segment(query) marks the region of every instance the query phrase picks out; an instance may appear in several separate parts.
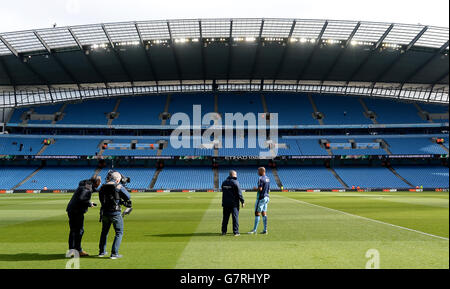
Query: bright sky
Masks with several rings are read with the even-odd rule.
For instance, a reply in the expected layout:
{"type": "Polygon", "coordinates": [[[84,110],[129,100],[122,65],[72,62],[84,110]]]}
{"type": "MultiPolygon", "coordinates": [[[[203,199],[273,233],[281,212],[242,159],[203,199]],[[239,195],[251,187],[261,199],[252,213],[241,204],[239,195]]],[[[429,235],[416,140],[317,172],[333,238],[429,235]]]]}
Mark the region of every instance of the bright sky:
{"type": "Polygon", "coordinates": [[[1,1],[0,8],[0,32],[3,32],[51,27],[55,22],[59,26],[141,20],[207,18],[237,18],[241,17],[274,18],[330,19],[349,20],[377,21],[442,26],[449,27],[449,0],[317,0],[217,0],[15,0],[13,1],[1,1]]]}

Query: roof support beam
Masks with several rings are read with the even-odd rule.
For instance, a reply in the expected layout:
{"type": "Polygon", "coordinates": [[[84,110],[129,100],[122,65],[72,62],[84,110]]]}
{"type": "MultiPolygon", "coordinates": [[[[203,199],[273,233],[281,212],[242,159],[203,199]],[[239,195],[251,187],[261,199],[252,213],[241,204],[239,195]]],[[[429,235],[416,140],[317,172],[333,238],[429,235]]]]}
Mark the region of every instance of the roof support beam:
{"type": "Polygon", "coordinates": [[[120,65],[123,71],[133,86],[134,81],[133,80],[133,79],[121,57],[119,52],[117,51],[115,46],[109,34],[108,33],[106,28],[104,24],[101,24],[102,28],[107,38],[109,43],[111,46],[114,53],[114,54],[119,62],[120,65]]]}
{"type": "Polygon", "coordinates": [[[148,66],[153,78],[157,83],[158,81],[158,80],[153,64],[149,53],[144,42],[142,35],[137,22],[134,23],[134,24],[137,31],[140,42],[144,52],[145,53],[148,66]]]}
{"type": "Polygon", "coordinates": [[[347,81],[347,84],[352,81],[355,77],[362,69],[368,62],[373,55],[378,49],[384,41],[393,28],[395,24],[391,24],[380,38],[371,49],[369,53],[356,69],[353,72],[347,81]]]}
{"type": "Polygon", "coordinates": [[[15,48],[0,35],[0,41],[10,50],[12,54],[16,56],[17,60],[23,65],[32,73],[39,79],[39,81],[49,86],[49,83],[47,79],[30,66],[26,58],[23,58],[15,48]]]}
{"type": "Polygon", "coordinates": [[[37,38],[45,48],[47,51],[49,55],[57,64],[75,84],[79,87],[79,82],[73,74],[69,70],[61,61],[57,56],[56,54],[52,53],[52,51],[51,49],[41,36],[39,34],[37,31],[33,31],[33,32],[37,38]]]}
{"type": "Polygon", "coordinates": [[[403,86],[406,82],[407,83],[410,81],[420,72],[429,64],[435,59],[441,55],[449,46],[449,41],[446,42],[446,43],[441,46],[439,50],[435,50],[437,51],[432,55],[421,65],[418,68],[405,78],[402,84],[403,86]]]}
{"type": "Polygon", "coordinates": [[[44,84],[50,88],[50,82],[42,75],[35,70],[28,62],[27,58],[19,58],[18,61],[19,61],[31,72],[37,77],[42,84],[44,84]]]}
{"type": "Polygon", "coordinates": [[[322,78],[322,82],[328,79],[328,78],[330,74],[334,69],[339,62],[343,55],[346,50],[351,42],[353,38],[357,32],[361,24],[361,22],[358,22],[354,28],[350,35],[343,46],[343,47],[337,56],[328,70],[322,78]]]}
{"type": "Polygon", "coordinates": [[[287,40],[283,49],[282,55],[278,64],[277,67],[274,77],[274,81],[278,79],[279,75],[282,70],[289,47],[290,40],[292,36],[296,24],[296,20],[294,20],[289,33],[287,40]]]}
{"type": "Polygon", "coordinates": [[[97,75],[102,81],[105,85],[106,89],[108,87],[108,83],[105,77],[104,76],[95,64],[91,58],[88,50],[85,50],[81,42],[76,36],[73,31],[70,27],[68,27],[68,31],[69,31],[72,37],[75,41],[81,52],[84,56],[97,75]]]}
{"type": "Polygon", "coordinates": [[[409,51],[428,29],[428,26],[425,26],[414,38],[406,47],[405,50],[400,53],[381,73],[377,76],[373,82],[373,85],[378,82],[396,65],[407,53],[409,51]]]}
{"type": "Polygon", "coordinates": [[[325,21],[325,22],[318,37],[314,47],[312,51],[309,55],[307,59],[306,63],[301,71],[298,75],[297,78],[297,82],[299,82],[303,77],[305,73],[308,69],[315,54],[318,48],[320,47],[323,35],[328,25],[328,21],[325,21]]]}
{"type": "Polygon", "coordinates": [[[10,52],[18,58],[19,58],[19,52],[13,47],[12,46],[9,42],[6,41],[6,39],[4,39],[4,37],[0,35],[0,41],[4,43],[3,44],[7,47],[10,52]]]}
{"type": "Polygon", "coordinates": [[[262,19],[257,42],[258,41],[254,59],[251,70],[250,76],[250,80],[253,80],[256,69],[257,64],[259,57],[262,44],[262,34],[264,27],[264,19],[262,19]]]}
{"type": "Polygon", "coordinates": [[[181,85],[182,79],[181,68],[179,62],[178,56],[175,47],[175,43],[173,38],[171,29],[169,21],[166,21],[167,25],[170,39],[170,46],[172,50],[173,55],[176,67],[178,79],[179,79],[181,85]]]}
{"type": "Polygon", "coordinates": [[[227,73],[226,78],[227,82],[229,81],[230,77],[230,73],[232,61],[232,50],[233,42],[232,38],[233,24],[233,20],[231,20],[230,23],[229,37],[228,46],[229,46],[228,51],[227,69],[227,73]]]}
{"type": "Polygon", "coordinates": [[[204,48],[203,36],[202,27],[202,23],[200,19],[199,22],[199,26],[200,38],[200,42],[199,40],[201,47],[201,59],[202,73],[203,79],[205,82],[206,78],[206,64],[204,48]]]}

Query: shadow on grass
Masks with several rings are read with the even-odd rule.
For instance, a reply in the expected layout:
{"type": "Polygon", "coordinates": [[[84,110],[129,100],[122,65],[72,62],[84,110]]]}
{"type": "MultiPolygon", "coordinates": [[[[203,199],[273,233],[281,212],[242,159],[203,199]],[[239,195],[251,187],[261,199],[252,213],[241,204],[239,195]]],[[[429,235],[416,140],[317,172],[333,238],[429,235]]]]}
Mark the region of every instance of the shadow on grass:
{"type": "Polygon", "coordinates": [[[198,233],[183,233],[175,234],[177,233],[165,234],[160,234],[148,235],[144,235],[147,237],[214,237],[221,236],[221,234],[219,233],[211,233],[207,232],[203,233],[202,232],[198,233]]]}
{"type": "Polygon", "coordinates": [[[64,254],[50,254],[28,253],[20,253],[18,254],[0,254],[0,261],[44,261],[59,260],[66,259],[64,254]]]}

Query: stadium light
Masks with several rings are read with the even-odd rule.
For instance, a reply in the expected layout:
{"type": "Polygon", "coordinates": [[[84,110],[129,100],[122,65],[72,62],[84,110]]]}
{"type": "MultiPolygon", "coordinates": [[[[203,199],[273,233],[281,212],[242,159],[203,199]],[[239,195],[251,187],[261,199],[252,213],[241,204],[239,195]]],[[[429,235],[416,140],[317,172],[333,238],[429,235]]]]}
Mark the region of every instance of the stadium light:
{"type": "Polygon", "coordinates": [[[154,40],[153,43],[156,44],[162,44],[168,42],[164,40],[154,40]]]}
{"type": "Polygon", "coordinates": [[[105,48],[108,46],[104,43],[102,44],[94,44],[90,47],[93,49],[105,48]]]}
{"type": "Polygon", "coordinates": [[[126,41],[124,42],[120,42],[116,43],[116,45],[121,46],[136,46],[140,44],[140,42],[138,41],[126,41]]]}
{"type": "Polygon", "coordinates": [[[256,38],[254,37],[246,37],[245,40],[247,42],[252,42],[256,41],[256,38]]]}
{"type": "Polygon", "coordinates": [[[327,42],[325,43],[332,44],[337,44],[341,42],[338,40],[329,39],[325,41],[327,42]]]}
{"type": "Polygon", "coordinates": [[[300,41],[300,43],[306,43],[308,40],[305,38],[301,38],[300,41]]]}
{"type": "Polygon", "coordinates": [[[398,50],[399,49],[403,46],[400,45],[391,43],[383,43],[382,47],[383,46],[385,48],[390,48],[398,50]]]}

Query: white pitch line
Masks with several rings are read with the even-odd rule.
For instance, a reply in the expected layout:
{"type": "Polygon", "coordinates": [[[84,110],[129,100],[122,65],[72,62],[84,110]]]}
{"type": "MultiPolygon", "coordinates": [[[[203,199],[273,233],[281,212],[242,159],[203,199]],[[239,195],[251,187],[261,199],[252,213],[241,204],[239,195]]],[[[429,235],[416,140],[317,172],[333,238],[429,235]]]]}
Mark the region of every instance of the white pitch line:
{"type": "Polygon", "coordinates": [[[405,230],[417,233],[431,237],[432,237],[444,240],[449,241],[449,238],[444,237],[427,233],[409,228],[377,220],[357,215],[334,209],[318,205],[303,201],[279,195],[276,195],[302,204],[303,204],[323,209],[343,214],[349,216],[354,217],[373,222],[405,230]]]}

